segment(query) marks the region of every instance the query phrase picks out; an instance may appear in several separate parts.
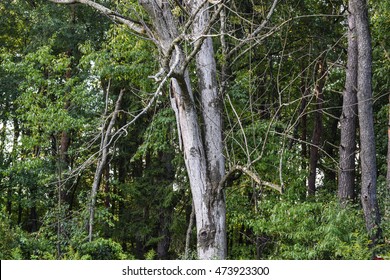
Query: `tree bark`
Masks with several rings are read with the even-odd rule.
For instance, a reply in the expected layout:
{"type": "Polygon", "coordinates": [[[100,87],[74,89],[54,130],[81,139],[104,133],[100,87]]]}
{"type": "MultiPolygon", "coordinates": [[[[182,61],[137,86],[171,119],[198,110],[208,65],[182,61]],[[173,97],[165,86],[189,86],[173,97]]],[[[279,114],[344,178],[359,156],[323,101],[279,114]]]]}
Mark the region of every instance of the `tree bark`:
{"type": "Polygon", "coordinates": [[[373,115],[372,86],[372,53],[367,4],[365,0],[350,0],[352,11],[355,15],[356,32],[358,51],[358,58],[357,91],[360,137],[361,178],[361,200],[363,208],[367,231],[369,232],[373,244],[375,244],[380,235],[380,216],[376,193],[377,174],[376,161],[376,154],[374,128],[373,115]]]}
{"type": "Polygon", "coordinates": [[[208,177],[206,156],[195,106],[192,94],[191,88],[187,86],[190,80],[186,74],[186,78],[179,81],[173,78],[172,85],[173,93],[176,98],[178,106],[180,129],[182,133],[184,159],[190,183],[192,195],[194,203],[197,229],[198,258],[203,259],[224,259],[226,256],[225,221],[225,208],[223,194],[217,192],[217,188],[213,189],[210,179],[208,177]]]}
{"type": "Polygon", "coordinates": [[[338,187],[338,197],[341,205],[354,198],[355,172],[356,128],[357,116],[357,80],[358,58],[358,53],[355,22],[355,16],[351,9],[351,2],[350,5],[348,17],[348,56],[346,74],[345,89],[343,93],[343,98],[342,113],[340,119],[340,131],[341,135],[339,152],[340,156],[340,163],[338,187]]]}
{"type": "MultiPolygon", "coordinates": [[[[222,123],[222,103],[219,95],[217,81],[215,56],[211,38],[207,37],[204,41],[196,57],[196,64],[198,79],[198,86],[201,93],[201,100],[204,131],[205,153],[207,163],[206,168],[207,179],[206,184],[207,190],[212,198],[207,215],[201,219],[197,218],[198,240],[202,241],[198,252],[199,256],[203,256],[207,258],[225,258],[226,254],[226,237],[225,222],[226,212],[224,192],[216,192],[219,184],[225,172],[225,162],[223,154],[222,123]],[[208,242],[212,242],[216,246],[209,246],[208,242]],[[213,236],[212,230],[215,230],[215,236],[213,236]],[[207,238],[204,237],[207,232],[207,238]]],[[[193,1],[195,11],[199,11],[194,16],[193,32],[195,38],[207,35],[204,30],[207,28],[210,21],[208,4],[204,4],[204,0],[193,1]]],[[[195,202],[195,210],[200,211],[197,208],[195,202]]]]}
{"type": "Polygon", "coordinates": [[[310,160],[309,165],[310,171],[308,181],[308,196],[315,195],[316,189],[317,168],[319,157],[319,147],[321,143],[322,134],[323,128],[323,123],[322,119],[323,115],[322,108],[323,110],[323,90],[325,82],[325,76],[327,72],[325,63],[322,59],[317,63],[316,75],[318,75],[318,79],[315,86],[316,104],[315,121],[312,139],[312,144],[310,148],[310,160]]]}
{"type": "Polygon", "coordinates": [[[307,112],[306,114],[307,105],[308,101],[306,96],[307,94],[307,86],[305,81],[302,81],[301,92],[302,96],[301,105],[301,119],[300,123],[301,129],[301,133],[300,137],[302,150],[301,149],[302,164],[302,168],[305,172],[307,169],[307,143],[306,145],[307,137],[307,112]]]}
{"type": "MultiPolygon", "coordinates": [[[[201,43],[196,58],[196,62],[202,106],[201,112],[204,129],[203,134],[200,126],[198,113],[196,108],[188,71],[185,66],[189,62],[184,60],[183,53],[180,47],[176,44],[171,59],[179,61],[171,82],[171,103],[178,120],[179,128],[186,167],[190,183],[195,209],[197,231],[198,259],[224,259],[226,255],[225,202],[223,193],[217,192],[217,186],[224,173],[224,158],[222,152],[222,139],[221,112],[216,80],[216,68],[211,39],[204,39],[205,33],[209,26],[208,5],[206,1],[192,1],[188,6],[194,19],[193,26],[193,35],[197,44],[201,43]]],[[[142,0],[141,3],[152,19],[159,41],[159,46],[163,54],[167,56],[173,48],[174,42],[178,37],[178,28],[167,3],[160,1],[150,1],[142,0]]],[[[164,67],[164,63],[165,57],[162,61],[164,67]]],[[[170,65],[174,66],[171,60],[170,65]]]]}

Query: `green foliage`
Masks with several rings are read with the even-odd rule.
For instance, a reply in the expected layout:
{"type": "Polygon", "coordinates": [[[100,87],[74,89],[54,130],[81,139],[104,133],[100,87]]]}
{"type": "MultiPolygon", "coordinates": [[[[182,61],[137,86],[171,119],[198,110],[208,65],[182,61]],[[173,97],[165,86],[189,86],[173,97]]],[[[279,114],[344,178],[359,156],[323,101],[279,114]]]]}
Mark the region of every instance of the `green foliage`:
{"type": "Polygon", "coordinates": [[[55,247],[53,243],[47,238],[41,236],[37,233],[30,234],[23,231],[21,228],[12,226],[12,222],[2,214],[0,216],[0,234],[2,237],[0,241],[0,259],[28,259],[32,260],[37,259],[43,259],[50,260],[55,259],[55,247]]]}
{"type": "Polygon", "coordinates": [[[119,260],[128,259],[128,256],[124,253],[122,248],[120,244],[110,239],[99,238],[92,241],[81,245],[77,253],[80,257],[80,259],[105,260],[119,260]]]}
{"type": "Polygon", "coordinates": [[[155,259],[157,254],[156,254],[155,250],[152,249],[148,251],[145,255],[145,259],[148,260],[153,260],[155,259]]]}
{"type": "Polygon", "coordinates": [[[139,159],[144,156],[148,152],[152,152],[153,155],[157,155],[162,152],[171,152],[174,144],[175,146],[177,133],[176,130],[176,124],[174,114],[172,110],[168,109],[161,109],[154,116],[152,121],[145,131],[144,136],[144,141],[139,147],[137,152],[134,156],[133,160],[139,159]]]}
{"type": "MultiPolygon", "coordinates": [[[[247,204],[247,213],[235,208],[229,204],[229,231],[232,237],[242,241],[232,247],[231,258],[245,258],[290,259],[370,259],[373,252],[369,249],[370,242],[365,231],[363,216],[360,210],[350,207],[341,209],[335,199],[299,202],[281,198],[267,196],[258,202],[258,209],[254,212],[253,207],[247,204]]],[[[244,205],[243,201],[239,201],[238,205],[244,205]]]]}
{"type": "Polygon", "coordinates": [[[92,42],[87,42],[79,46],[80,51],[84,54],[81,60],[81,65],[83,68],[90,69],[90,75],[95,75],[101,79],[109,81],[114,81],[119,84],[127,82],[137,88],[142,92],[140,93],[153,91],[153,84],[144,78],[154,73],[156,66],[154,62],[151,58],[151,54],[153,53],[153,49],[148,41],[138,39],[130,34],[125,27],[121,26],[113,25],[109,31],[105,35],[105,43],[97,49],[93,47],[92,42]]]}
{"type": "Polygon", "coordinates": [[[12,228],[11,222],[7,218],[3,213],[0,213],[0,237],[1,235],[0,242],[0,259],[4,260],[7,259],[23,259],[22,253],[21,251],[19,239],[20,239],[22,234],[23,234],[21,230],[17,228],[12,228]]]}

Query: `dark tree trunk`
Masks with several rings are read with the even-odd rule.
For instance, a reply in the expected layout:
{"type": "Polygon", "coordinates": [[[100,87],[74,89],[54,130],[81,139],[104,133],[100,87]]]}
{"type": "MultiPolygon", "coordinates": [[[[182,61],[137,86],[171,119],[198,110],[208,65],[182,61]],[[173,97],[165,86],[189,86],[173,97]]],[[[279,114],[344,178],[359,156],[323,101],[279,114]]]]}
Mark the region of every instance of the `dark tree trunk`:
{"type": "Polygon", "coordinates": [[[168,253],[170,247],[171,239],[171,234],[169,229],[170,223],[171,225],[172,211],[173,209],[168,208],[166,209],[162,209],[162,210],[159,217],[160,224],[158,233],[160,240],[157,245],[157,255],[159,259],[167,259],[168,253]]]}
{"type": "Polygon", "coordinates": [[[30,195],[29,199],[31,204],[32,204],[30,208],[29,209],[29,215],[27,223],[27,230],[30,232],[36,232],[38,229],[38,216],[36,204],[37,196],[37,186],[31,186],[30,189],[30,195]]]}
{"type": "Polygon", "coordinates": [[[343,98],[342,113],[340,119],[340,131],[341,135],[339,152],[340,154],[340,165],[338,187],[338,197],[341,204],[344,205],[349,200],[354,198],[355,194],[354,188],[355,184],[355,166],[356,132],[357,110],[357,78],[358,56],[355,21],[355,17],[350,8],[349,8],[350,11],[348,17],[348,56],[346,74],[345,89],[343,93],[343,98]]]}
{"type": "Polygon", "coordinates": [[[301,137],[302,149],[301,153],[302,157],[302,169],[306,171],[307,169],[307,165],[306,161],[307,157],[307,143],[306,145],[307,137],[307,116],[306,112],[307,102],[307,96],[306,98],[307,92],[307,86],[303,78],[302,77],[301,95],[302,93],[301,110],[301,122],[300,120],[301,128],[301,137]]]}
{"type": "Polygon", "coordinates": [[[352,13],[356,14],[355,15],[356,33],[358,49],[357,93],[360,135],[361,182],[361,200],[363,208],[367,231],[368,231],[374,244],[375,244],[380,235],[380,216],[376,191],[377,176],[375,138],[373,116],[372,83],[372,60],[371,39],[369,26],[368,11],[366,0],[350,0],[352,13]]]}
{"type": "MultiPolygon", "coordinates": [[[[331,134],[329,138],[327,139],[329,139],[325,145],[324,150],[327,156],[331,158],[336,158],[338,154],[336,149],[335,148],[337,145],[338,141],[338,137],[339,137],[337,133],[338,128],[339,120],[335,118],[334,118],[330,120],[330,130],[331,134]]],[[[324,185],[326,184],[327,189],[331,192],[335,192],[337,184],[337,174],[338,176],[337,170],[333,166],[329,166],[325,165],[323,169],[324,175],[324,185]]]]}
{"type": "Polygon", "coordinates": [[[310,149],[310,160],[309,165],[310,171],[308,181],[308,196],[315,195],[316,189],[316,180],[317,168],[319,157],[319,149],[321,142],[322,135],[323,129],[323,111],[322,113],[323,105],[323,90],[325,82],[325,76],[327,72],[326,66],[324,61],[320,60],[317,65],[316,74],[318,77],[315,88],[316,102],[315,120],[311,146],[310,149]]]}

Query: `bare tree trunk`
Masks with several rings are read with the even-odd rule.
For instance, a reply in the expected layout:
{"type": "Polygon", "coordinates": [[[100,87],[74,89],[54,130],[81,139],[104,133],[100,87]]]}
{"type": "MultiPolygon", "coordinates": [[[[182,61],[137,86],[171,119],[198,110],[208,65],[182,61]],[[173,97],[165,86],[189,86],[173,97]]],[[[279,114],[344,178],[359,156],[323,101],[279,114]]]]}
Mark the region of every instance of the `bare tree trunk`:
{"type": "MultiPolygon", "coordinates": [[[[185,68],[185,61],[182,50],[176,45],[172,55],[172,60],[179,62],[178,69],[174,74],[171,83],[171,103],[178,121],[184,157],[194,203],[197,229],[198,259],[222,259],[226,257],[225,201],[222,192],[217,192],[218,184],[224,173],[224,160],[222,152],[222,141],[221,110],[216,81],[216,68],[211,39],[203,39],[209,24],[208,6],[207,1],[194,0],[187,4],[194,18],[193,27],[193,36],[196,40],[196,44],[201,43],[196,59],[200,92],[202,105],[201,111],[204,124],[203,138],[199,121],[199,117],[196,109],[188,72],[185,68]]],[[[168,56],[173,47],[173,41],[178,38],[178,29],[168,4],[162,1],[150,1],[142,0],[140,2],[151,17],[160,41],[159,46],[164,54],[168,56]]],[[[171,60],[171,67],[175,66],[171,60]]]]}
{"type": "MultiPolygon", "coordinates": [[[[223,153],[221,98],[218,91],[215,56],[211,38],[207,37],[204,41],[197,55],[196,60],[199,88],[201,95],[202,114],[204,129],[205,154],[207,163],[206,177],[206,192],[209,192],[211,200],[209,206],[208,213],[198,214],[196,219],[198,232],[198,239],[203,242],[198,244],[198,255],[203,258],[225,258],[226,254],[226,241],[225,218],[226,214],[224,193],[217,194],[216,191],[221,180],[225,173],[225,163],[223,153]],[[207,245],[210,241],[214,246],[207,245]],[[207,232],[207,238],[204,237],[207,232]]],[[[208,26],[210,19],[209,20],[208,4],[204,4],[204,0],[193,1],[195,11],[200,11],[195,15],[193,32],[195,38],[206,35],[205,30],[208,26]]],[[[200,212],[199,203],[195,202],[196,213],[200,212]]]]}
{"type": "Polygon", "coordinates": [[[361,177],[362,184],[361,189],[361,200],[363,208],[367,231],[368,230],[374,245],[380,235],[380,216],[376,193],[377,174],[376,161],[376,154],[373,115],[372,86],[372,60],[371,39],[369,27],[368,10],[367,5],[365,0],[350,0],[352,11],[355,15],[356,30],[358,50],[358,66],[357,83],[358,87],[357,92],[360,135],[360,139],[361,177]]]}
{"type": "Polygon", "coordinates": [[[348,56],[346,74],[345,88],[343,96],[342,114],[340,118],[340,129],[341,135],[339,152],[340,156],[340,164],[338,188],[338,197],[342,206],[349,200],[354,198],[355,172],[356,127],[357,113],[357,81],[358,53],[355,22],[355,15],[350,10],[348,17],[348,56]]]}
{"type": "Polygon", "coordinates": [[[222,194],[217,192],[217,186],[214,190],[208,177],[207,170],[206,154],[201,136],[199,124],[191,89],[187,86],[187,92],[182,92],[186,89],[185,85],[190,81],[188,77],[179,81],[173,78],[172,85],[173,93],[176,98],[178,106],[180,129],[182,133],[184,158],[189,179],[194,203],[197,229],[198,245],[198,258],[203,259],[222,259],[226,257],[226,238],[221,238],[221,234],[225,235],[225,212],[218,212],[220,209],[225,210],[222,194]],[[185,98],[186,94],[191,98],[185,98]]]}

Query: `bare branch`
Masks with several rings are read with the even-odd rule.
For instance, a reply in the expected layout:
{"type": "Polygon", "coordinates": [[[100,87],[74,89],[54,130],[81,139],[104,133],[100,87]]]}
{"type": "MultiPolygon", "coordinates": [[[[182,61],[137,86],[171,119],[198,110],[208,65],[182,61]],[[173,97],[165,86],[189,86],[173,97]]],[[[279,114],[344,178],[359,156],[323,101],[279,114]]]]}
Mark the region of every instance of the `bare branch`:
{"type": "Polygon", "coordinates": [[[115,21],[121,23],[125,25],[135,32],[140,34],[144,34],[145,30],[143,26],[137,22],[126,17],[100,4],[90,0],[48,0],[48,1],[59,4],[74,4],[78,3],[86,5],[91,7],[103,14],[109,17],[115,21]]]}
{"type": "MultiPolygon", "coordinates": [[[[201,36],[195,39],[194,48],[191,53],[187,56],[183,69],[185,69],[191,61],[199,51],[204,41],[208,36],[207,35],[211,29],[212,25],[216,22],[219,17],[220,12],[221,12],[224,7],[224,5],[222,4],[218,4],[218,8],[217,9],[214,13],[209,22],[208,25],[203,32],[201,36]]],[[[199,12],[199,8],[197,12],[199,12]]]]}
{"type": "Polygon", "coordinates": [[[238,171],[245,174],[255,181],[258,185],[266,186],[279,192],[279,193],[283,193],[283,188],[280,186],[276,184],[269,182],[261,180],[259,176],[248,168],[240,165],[235,165],[229,170],[221,180],[218,186],[218,191],[220,191],[224,188],[226,183],[231,179],[234,174],[238,171]]]}
{"type": "Polygon", "coordinates": [[[245,131],[242,124],[240,117],[235,109],[233,104],[232,102],[229,94],[226,94],[226,96],[231,107],[235,116],[236,116],[237,120],[238,123],[244,139],[245,148],[244,152],[247,156],[248,163],[249,165],[251,161],[250,156],[249,147],[245,131]]]}
{"type": "Polygon", "coordinates": [[[278,2],[278,0],[274,0],[274,1],[266,17],[260,25],[244,40],[240,43],[234,48],[229,52],[228,57],[229,57],[244,45],[247,43],[247,40],[255,38],[263,29],[269,21],[275,9],[278,2]]]}
{"type": "Polygon", "coordinates": [[[189,13],[183,6],[180,2],[179,0],[174,0],[174,1],[183,12],[184,12],[188,17],[189,13]]]}
{"type": "Polygon", "coordinates": [[[144,107],[142,111],[135,116],[134,117],[130,122],[123,126],[115,133],[111,139],[109,145],[114,137],[115,136],[125,134],[127,133],[127,128],[133,124],[143,115],[149,110],[156,100],[161,93],[161,91],[168,79],[172,77],[174,70],[178,64],[179,62],[180,56],[179,52],[179,48],[176,44],[176,48],[175,59],[172,65],[170,70],[164,77],[159,84],[153,96],[149,101],[147,105],[144,107]]]}

